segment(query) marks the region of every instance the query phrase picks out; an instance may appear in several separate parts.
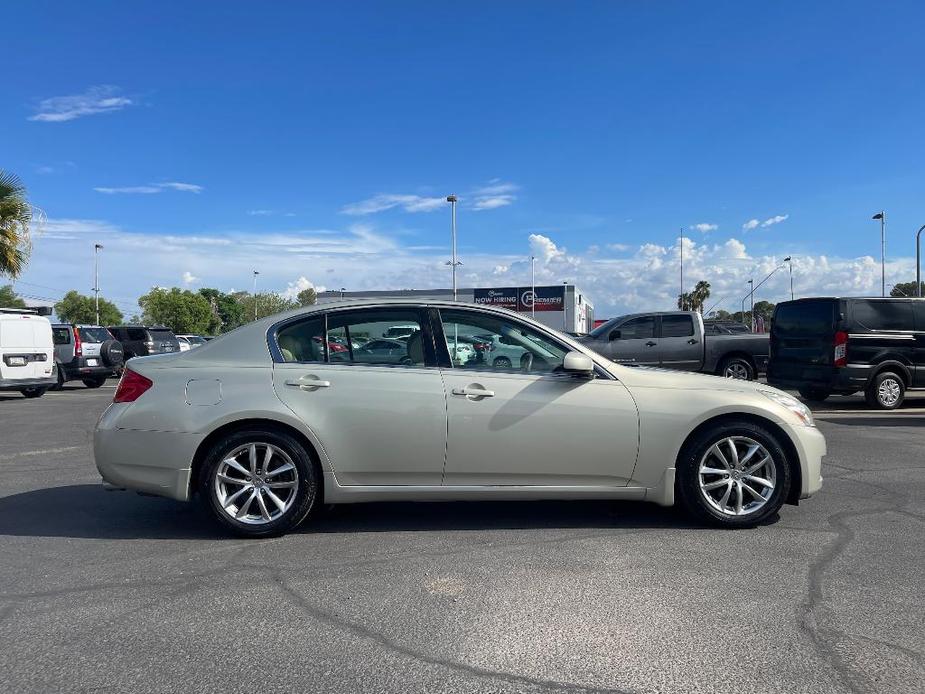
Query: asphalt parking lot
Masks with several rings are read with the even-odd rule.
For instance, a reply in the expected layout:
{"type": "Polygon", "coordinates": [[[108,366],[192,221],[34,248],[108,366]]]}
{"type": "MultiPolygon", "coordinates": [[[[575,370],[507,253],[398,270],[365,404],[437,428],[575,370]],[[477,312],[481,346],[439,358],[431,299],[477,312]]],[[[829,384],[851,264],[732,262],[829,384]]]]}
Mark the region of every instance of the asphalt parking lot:
{"type": "Polygon", "coordinates": [[[892,692],[925,690],[925,532],[925,397],[894,413],[871,413],[855,398],[834,399],[816,414],[829,445],[823,492],[796,508],[785,506],[777,522],[749,531],[719,531],[693,526],[683,515],[653,506],[628,503],[551,503],[381,504],[337,508],[284,538],[250,542],[224,536],[199,507],[130,493],[104,491],[90,457],[89,440],[95,420],[113,395],[111,387],[91,391],[77,385],[33,401],[0,393],[0,667],[5,692],[524,692],[587,691],[646,692],[892,692]]]}

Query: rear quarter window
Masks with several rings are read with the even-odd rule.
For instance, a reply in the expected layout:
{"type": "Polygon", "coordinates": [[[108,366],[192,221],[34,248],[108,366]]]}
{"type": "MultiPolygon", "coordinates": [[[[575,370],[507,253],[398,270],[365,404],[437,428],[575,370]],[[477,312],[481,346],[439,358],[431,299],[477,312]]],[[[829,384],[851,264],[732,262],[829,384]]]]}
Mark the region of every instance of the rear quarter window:
{"type": "Polygon", "coordinates": [[[874,331],[913,331],[913,311],[911,302],[905,301],[875,301],[859,300],[852,302],[851,310],[852,321],[857,328],[874,331]]]}
{"type": "Polygon", "coordinates": [[[171,331],[167,330],[148,330],[152,340],[157,341],[175,341],[176,339],[175,335],[171,331]]]}
{"type": "Polygon", "coordinates": [[[101,343],[105,342],[111,338],[110,333],[105,328],[99,327],[94,327],[90,328],[79,328],[81,340],[86,343],[101,343]]]}
{"type": "Polygon", "coordinates": [[[66,328],[53,328],[52,332],[53,334],[53,343],[57,345],[71,344],[70,329],[66,328]]]}

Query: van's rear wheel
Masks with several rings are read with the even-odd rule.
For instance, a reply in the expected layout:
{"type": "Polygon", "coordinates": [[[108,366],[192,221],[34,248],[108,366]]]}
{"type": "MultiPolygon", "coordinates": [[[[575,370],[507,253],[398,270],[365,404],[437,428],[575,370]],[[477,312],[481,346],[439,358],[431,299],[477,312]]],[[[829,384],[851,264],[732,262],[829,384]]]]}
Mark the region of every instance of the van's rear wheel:
{"type": "Polygon", "coordinates": [[[677,489],[681,502],[692,515],[711,524],[732,528],[753,527],[777,512],[787,497],[791,482],[791,470],[786,454],[774,435],[764,428],[750,422],[724,422],[709,428],[687,443],[679,458],[677,473],[677,489]]]}
{"type": "Polygon", "coordinates": [[[98,388],[105,384],[106,380],[106,377],[96,377],[94,378],[88,378],[82,379],[83,384],[88,388],[98,388]]]}
{"type": "Polygon", "coordinates": [[[899,408],[902,404],[905,394],[905,383],[899,375],[893,372],[883,372],[876,375],[870,382],[865,392],[865,398],[868,405],[873,408],[885,410],[891,410],[899,408]]]}
{"type": "Polygon", "coordinates": [[[319,495],[321,481],[312,462],[304,448],[290,435],[274,431],[249,430],[234,433],[214,445],[206,461],[200,491],[212,513],[221,524],[240,535],[248,537],[267,537],[281,534],[300,524],[312,510],[319,495]]]}
{"type": "Polygon", "coordinates": [[[800,388],[798,392],[803,399],[813,402],[824,402],[832,393],[826,389],[805,387],[804,388],[800,388]]]}

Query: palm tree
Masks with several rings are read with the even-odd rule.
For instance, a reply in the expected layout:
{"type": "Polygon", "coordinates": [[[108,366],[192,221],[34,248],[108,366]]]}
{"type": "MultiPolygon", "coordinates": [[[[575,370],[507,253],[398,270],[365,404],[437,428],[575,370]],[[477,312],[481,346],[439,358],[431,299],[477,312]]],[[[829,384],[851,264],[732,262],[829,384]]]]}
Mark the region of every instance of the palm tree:
{"type": "Polygon", "coordinates": [[[15,279],[24,270],[30,251],[30,225],[32,218],[32,208],[25,198],[26,190],[19,178],[12,174],[0,170],[0,275],[7,275],[15,279]]]}

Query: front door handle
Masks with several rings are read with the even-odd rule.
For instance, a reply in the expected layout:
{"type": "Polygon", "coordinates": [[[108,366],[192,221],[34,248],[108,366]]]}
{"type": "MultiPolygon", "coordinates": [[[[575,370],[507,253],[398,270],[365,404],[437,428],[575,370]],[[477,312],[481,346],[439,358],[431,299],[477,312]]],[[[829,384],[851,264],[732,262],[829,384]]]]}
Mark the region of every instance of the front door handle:
{"type": "Polygon", "coordinates": [[[687,341],[687,342],[689,345],[693,345],[698,343],[698,341],[699,340],[692,338],[687,341]]]}
{"type": "Polygon", "coordinates": [[[495,392],[483,388],[470,386],[471,387],[459,388],[452,388],[452,394],[462,396],[476,398],[493,397],[495,392]]]}
{"type": "Polygon", "coordinates": [[[316,377],[301,377],[303,378],[289,380],[285,381],[285,385],[299,388],[303,390],[312,390],[318,388],[324,388],[331,387],[331,382],[326,380],[321,380],[316,377]]]}
{"type": "Polygon", "coordinates": [[[653,347],[657,345],[657,343],[653,341],[650,341],[644,344],[648,347],[653,347]]]}

